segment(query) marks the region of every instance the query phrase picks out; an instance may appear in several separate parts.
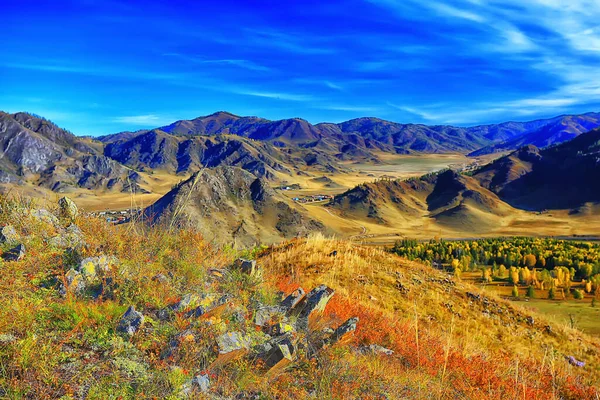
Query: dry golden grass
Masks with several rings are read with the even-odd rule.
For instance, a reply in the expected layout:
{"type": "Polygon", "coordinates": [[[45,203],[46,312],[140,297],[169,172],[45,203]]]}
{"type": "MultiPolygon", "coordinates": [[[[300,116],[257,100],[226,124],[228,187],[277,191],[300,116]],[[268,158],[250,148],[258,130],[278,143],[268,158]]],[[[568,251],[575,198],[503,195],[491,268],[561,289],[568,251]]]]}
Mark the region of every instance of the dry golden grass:
{"type": "MultiPolygon", "coordinates": [[[[418,263],[412,262],[390,254],[380,248],[359,246],[346,241],[329,240],[319,235],[303,240],[298,240],[270,248],[260,258],[272,280],[272,284],[288,290],[297,286],[309,288],[321,283],[331,286],[342,299],[347,299],[347,306],[383,314],[385,322],[418,327],[425,336],[434,336],[440,344],[442,359],[447,357],[448,349],[466,359],[480,359],[498,363],[494,372],[505,378],[516,373],[518,386],[536,387],[529,379],[541,379],[546,373],[563,382],[580,379],[592,385],[600,385],[600,340],[548,320],[543,316],[522,308],[486,292],[492,310],[488,315],[481,303],[469,301],[466,292],[481,293],[475,286],[455,280],[444,273],[418,263]],[[576,370],[563,359],[570,354],[587,363],[585,369],[576,370]],[[531,315],[536,323],[532,327],[525,320],[531,315]],[[546,326],[550,326],[551,334],[546,333],[546,326]],[[445,283],[446,279],[452,280],[453,284],[445,283]]],[[[443,360],[434,368],[438,388],[446,380],[456,376],[456,365],[449,368],[443,360]]],[[[386,328],[363,325],[364,329],[384,329],[386,328]]],[[[385,334],[379,338],[385,340],[385,334]]]]}

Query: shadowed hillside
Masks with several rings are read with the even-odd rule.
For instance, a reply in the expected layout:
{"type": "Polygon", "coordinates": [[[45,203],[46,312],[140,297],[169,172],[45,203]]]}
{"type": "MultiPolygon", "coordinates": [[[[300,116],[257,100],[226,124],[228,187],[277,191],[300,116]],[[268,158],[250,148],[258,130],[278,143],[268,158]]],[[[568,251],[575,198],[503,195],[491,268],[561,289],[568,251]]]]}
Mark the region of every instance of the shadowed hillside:
{"type": "Polygon", "coordinates": [[[505,201],[516,207],[531,210],[556,209],[569,209],[578,207],[589,202],[600,202],[600,189],[596,183],[600,177],[600,130],[593,130],[565,143],[542,151],[530,145],[477,170],[474,177],[484,186],[495,192],[505,201]]]}

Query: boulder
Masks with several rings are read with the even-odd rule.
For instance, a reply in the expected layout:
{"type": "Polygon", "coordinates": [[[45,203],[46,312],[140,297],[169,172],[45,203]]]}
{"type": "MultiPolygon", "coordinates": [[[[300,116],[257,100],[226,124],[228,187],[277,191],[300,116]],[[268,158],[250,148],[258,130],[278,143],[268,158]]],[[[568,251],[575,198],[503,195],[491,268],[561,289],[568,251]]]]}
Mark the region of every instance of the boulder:
{"type": "Polygon", "coordinates": [[[56,228],[58,228],[60,225],[58,218],[53,214],[47,210],[45,209],[38,209],[30,211],[30,215],[36,220],[42,222],[44,222],[56,228]]]}
{"type": "Polygon", "coordinates": [[[59,213],[60,217],[68,221],[74,221],[78,215],[79,211],[76,205],[70,198],[66,197],[62,197],[58,202],[59,209],[59,213]]]}
{"type": "Polygon", "coordinates": [[[76,248],[81,246],[85,244],[84,237],[82,232],[78,226],[72,223],[64,231],[53,237],[47,242],[52,246],[65,249],[70,248],[76,248]]]}
{"type": "Polygon", "coordinates": [[[80,294],[85,290],[85,281],[81,273],[71,268],[65,275],[65,283],[61,285],[59,292],[62,296],[66,296],[68,292],[69,293],[80,294]]]}
{"type": "Polygon", "coordinates": [[[267,325],[270,321],[271,322],[274,316],[285,313],[285,310],[279,307],[269,306],[271,307],[262,307],[256,310],[254,314],[254,321],[255,325],[263,327],[267,325]]]}
{"type": "Polygon", "coordinates": [[[125,335],[132,336],[139,330],[142,325],[144,321],[144,317],[142,313],[135,310],[134,306],[130,306],[122,317],[116,329],[117,332],[125,335]]]}
{"type": "Polygon", "coordinates": [[[25,247],[22,243],[12,248],[2,255],[2,258],[6,261],[20,261],[25,255],[25,247]]]}
{"type": "Polygon", "coordinates": [[[192,303],[197,301],[197,296],[190,294],[185,294],[181,299],[181,300],[158,311],[158,318],[163,321],[168,320],[172,317],[175,313],[183,311],[191,305],[192,303]]]}
{"type": "Polygon", "coordinates": [[[92,280],[110,271],[110,266],[116,263],[116,258],[102,255],[102,256],[93,257],[89,257],[82,260],[77,270],[82,273],[87,280],[92,280]]]}
{"type": "Polygon", "coordinates": [[[242,332],[236,331],[232,332],[228,332],[222,335],[217,338],[217,343],[219,350],[219,354],[225,354],[244,349],[248,349],[250,344],[250,339],[245,335],[242,332]]]}
{"type": "Polygon", "coordinates": [[[266,367],[270,369],[280,363],[291,362],[293,359],[296,349],[290,334],[274,338],[268,342],[258,347],[258,354],[257,358],[263,361],[266,367]]]}
{"type": "Polygon", "coordinates": [[[349,319],[341,325],[336,329],[328,340],[328,344],[333,344],[339,341],[347,334],[356,330],[357,325],[359,321],[359,317],[354,317],[349,319]]]}
{"type": "Polygon", "coordinates": [[[10,245],[14,245],[18,243],[20,238],[15,229],[12,225],[5,225],[0,231],[0,244],[4,244],[5,243],[10,245]]]}
{"type": "Polygon", "coordinates": [[[250,260],[239,258],[234,262],[233,267],[236,269],[240,270],[242,273],[253,276],[257,273],[257,269],[256,262],[255,260],[250,260]]]}
{"type": "Polygon", "coordinates": [[[281,306],[287,310],[289,310],[296,306],[305,294],[305,292],[300,286],[299,288],[295,290],[289,295],[281,302],[281,306]]]}
{"type": "Polygon", "coordinates": [[[308,328],[308,318],[314,313],[322,313],[328,302],[334,294],[334,290],[325,285],[321,285],[310,292],[297,303],[295,307],[290,310],[289,314],[293,316],[297,316],[297,327],[304,330],[308,328]]]}

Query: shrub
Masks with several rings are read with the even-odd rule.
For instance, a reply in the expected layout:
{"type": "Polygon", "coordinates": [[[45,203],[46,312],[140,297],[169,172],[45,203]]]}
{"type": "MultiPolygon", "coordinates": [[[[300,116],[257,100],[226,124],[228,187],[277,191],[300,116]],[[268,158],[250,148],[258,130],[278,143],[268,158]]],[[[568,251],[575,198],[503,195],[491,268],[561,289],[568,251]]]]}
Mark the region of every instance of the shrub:
{"type": "Polygon", "coordinates": [[[576,299],[580,300],[584,298],[584,293],[583,291],[579,289],[575,289],[573,292],[573,297],[576,299]]]}
{"type": "Polygon", "coordinates": [[[556,289],[553,287],[552,286],[549,290],[548,294],[548,298],[551,299],[555,299],[556,297],[556,289]]]}
{"type": "Polygon", "coordinates": [[[512,291],[512,297],[518,298],[519,297],[519,293],[518,288],[516,285],[514,285],[512,291]]]}
{"type": "Polygon", "coordinates": [[[527,289],[526,296],[529,298],[535,298],[535,290],[533,286],[534,285],[529,285],[527,289]]]}

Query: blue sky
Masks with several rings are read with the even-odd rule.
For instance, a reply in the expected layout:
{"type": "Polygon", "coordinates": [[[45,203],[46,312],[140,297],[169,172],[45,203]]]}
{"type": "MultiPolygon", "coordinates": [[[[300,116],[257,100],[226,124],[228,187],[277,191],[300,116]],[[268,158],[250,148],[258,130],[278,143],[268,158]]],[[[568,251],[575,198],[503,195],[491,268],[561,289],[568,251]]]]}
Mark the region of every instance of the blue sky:
{"type": "Polygon", "coordinates": [[[600,3],[595,0],[474,0],[430,1],[416,0],[272,1],[127,1],[106,0],[36,1],[6,1],[2,6],[0,74],[0,109],[11,112],[24,110],[40,114],[78,134],[101,134],[160,126],[179,119],[189,119],[221,110],[273,119],[301,117],[314,123],[326,121],[336,122],[363,116],[374,116],[400,122],[467,125],[536,118],[600,110],[600,3]]]}

